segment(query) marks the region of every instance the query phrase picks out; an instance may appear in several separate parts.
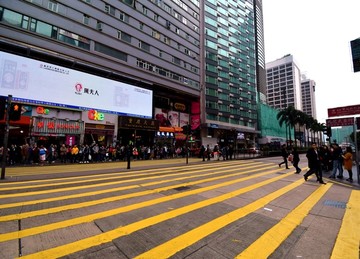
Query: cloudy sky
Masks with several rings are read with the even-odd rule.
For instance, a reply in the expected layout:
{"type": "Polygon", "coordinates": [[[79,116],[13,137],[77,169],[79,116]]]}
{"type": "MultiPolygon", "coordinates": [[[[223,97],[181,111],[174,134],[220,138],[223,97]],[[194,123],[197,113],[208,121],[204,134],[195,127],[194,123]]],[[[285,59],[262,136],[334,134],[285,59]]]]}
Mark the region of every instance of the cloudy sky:
{"type": "Polygon", "coordinates": [[[282,57],[287,54],[292,54],[302,73],[316,82],[316,92],[315,90],[318,122],[325,122],[327,118],[327,109],[344,106],[360,104],[360,72],[354,73],[353,71],[350,41],[360,37],[360,0],[345,0],[341,1],[329,0],[263,0],[266,63],[282,57]]]}

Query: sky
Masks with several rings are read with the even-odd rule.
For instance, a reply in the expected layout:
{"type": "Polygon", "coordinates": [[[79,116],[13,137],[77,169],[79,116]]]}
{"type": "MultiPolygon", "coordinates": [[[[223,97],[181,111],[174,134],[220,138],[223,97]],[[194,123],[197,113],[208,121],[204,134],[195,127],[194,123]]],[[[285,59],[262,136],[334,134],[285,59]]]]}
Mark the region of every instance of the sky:
{"type": "Polygon", "coordinates": [[[289,54],[293,56],[302,73],[316,82],[315,92],[317,116],[318,122],[325,123],[328,116],[328,108],[340,107],[360,104],[360,72],[354,73],[350,45],[350,41],[360,37],[360,0],[344,0],[340,1],[332,0],[263,0],[264,31],[265,39],[265,56],[266,62],[270,62],[289,54]]]}

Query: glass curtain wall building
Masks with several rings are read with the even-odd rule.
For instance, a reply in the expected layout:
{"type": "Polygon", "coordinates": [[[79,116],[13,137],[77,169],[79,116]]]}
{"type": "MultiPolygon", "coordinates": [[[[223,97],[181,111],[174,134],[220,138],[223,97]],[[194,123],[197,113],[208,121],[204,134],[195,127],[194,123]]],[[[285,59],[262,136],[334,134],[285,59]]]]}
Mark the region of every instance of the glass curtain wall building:
{"type": "Polygon", "coordinates": [[[204,113],[202,113],[202,129],[203,143],[225,145],[235,145],[239,148],[245,148],[254,145],[257,131],[257,124],[258,120],[257,109],[257,75],[256,71],[257,65],[256,55],[255,20],[255,11],[254,2],[249,0],[240,0],[236,1],[232,0],[206,0],[204,3],[204,19],[205,69],[203,95],[205,100],[203,103],[204,113]]]}

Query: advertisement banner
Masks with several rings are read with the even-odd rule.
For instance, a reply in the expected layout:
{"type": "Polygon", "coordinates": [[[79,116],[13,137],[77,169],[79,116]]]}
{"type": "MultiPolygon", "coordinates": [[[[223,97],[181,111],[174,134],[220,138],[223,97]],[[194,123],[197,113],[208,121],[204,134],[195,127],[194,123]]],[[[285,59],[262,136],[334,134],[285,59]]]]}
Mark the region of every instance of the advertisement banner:
{"type": "Polygon", "coordinates": [[[188,125],[190,123],[189,118],[189,114],[185,113],[180,113],[180,127],[182,127],[188,125]]]}
{"type": "Polygon", "coordinates": [[[39,105],[63,107],[75,109],[88,110],[92,109],[107,113],[112,113],[120,115],[133,116],[147,118],[152,118],[152,110],[153,92],[150,90],[96,76],[75,70],[44,62],[11,54],[4,52],[0,52],[0,96],[4,96],[13,95],[13,102],[20,102],[39,105]]]}

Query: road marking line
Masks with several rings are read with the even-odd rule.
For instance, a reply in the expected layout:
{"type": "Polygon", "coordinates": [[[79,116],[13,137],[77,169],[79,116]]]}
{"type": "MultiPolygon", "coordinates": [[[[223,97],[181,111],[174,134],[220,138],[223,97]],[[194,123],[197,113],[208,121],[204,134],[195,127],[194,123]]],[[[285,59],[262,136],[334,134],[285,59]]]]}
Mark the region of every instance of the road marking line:
{"type": "MultiPolygon", "coordinates": [[[[253,168],[252,169],[244,172],[231,174],[209,178],[199,180],[195,181],[157,188],[152,190],[149,190],[106,198],[85,202],[78,203],[39,210],[26,212],[22,212],[19,214],[15,214],[0,216],[0,222],[23,219],[43,215],[74,209],[83,208],[87,206],[92,206],[108,202],[118,201],[120,200],[142,196],[157,193],[178,187],[194,185],[231,177],[249,173],[259,169],[255,167],[245,167],[241,169],[253,168]]],[[[140,184],[141,185],[134,185],[126,186],[104,190],[91,192],[45,199],[39,201],[39,200],[9,204],[0,205],[0,208],[5,208],[14,207],[10,205],[19,205],[23,206],[30,203],[36,204],[48,202],[56,200],[63,200],[73,198],[92,196],[112,192],[150,186],[169,182],[182,180],[190,178],[208,176],[220,173],[218,172],[213,172],[213,173],[176,178],[172,179],[140,184]]],[[[221,171],[224,172],[230,172],[234,170],[238,170],[240,168],[230,169],[221,171]]],[[[267,167],[262,167],[261,169],[269,169],[274,166],[269,166],[267,167]]],[[[197,171],[203,171],[202,169],[197,171]]]]}
{"type": "MultiPolygon", "coordinates": [[[[136,176],[158,174],[159,172],[166,173],[170,173],[175,171],[173,170],[180,170],[185,169],[190,170],[194,168],[213,168],[214,166],[210,164],[205,165],[198,165],[184,166],[174,167],[170,169],[169,167],[165,168],[158,168],[156,172],[153,173],[154,169],[146,169],[137,171],[125,172],[116,172],[101,174],[81,176],[77,176],[60,178],[56,178],[41,180],[21,181],[0,183],[0,186],[7,186],[5,187],[0,187],[0,191],[9,190],[13,190],[15,187],[18,190],[27,188],[42,187],[61,185],[67,184],[66,180],[70,180],[70,184],[77,182],[73,180],[79,179],[80,184],[81,183],[97,180],[100,176],[101,180],[106,179],[110,179],[122,177],[136,176]],[[35,185],[34,184],[40,183],[53,182],[58,182],[61,181],[60,183],[55,183],[35,185]],[[18,185],[23,185],[23,184],[27,185],[23,187],[18,185]],[[28,184],[32,184],[33,186],[29,187],[28,184]]],[[[243,163],[237,163],[236,165],[260,164],[264,162],[241,162],[243,163]]],[[[234,163],[227,163],[226,166],[235,166],[234,163]]]]}
{"type": "Polygon", "coordinates": [[[275,199],[288,192],[303,184],[305,180],[301,179],[294,182],[251,203],[233,211],[208,222],[202,225],[172,239],[144,253],[134,257],[138,259],[143,258],[168,258],[173,255],[187,247],[202,239],[218,230],[263,207],[275,199]]]}
{"type": "Polygon", "coordinates": [[[360,191],[354,190],[351,194],[349,199],[339,232],[332,252],[331,259],[348,259],[359,258],[360,236],[360,191]]]}
{"type": "MultiPolygon", "coordinates": [[[[121,168],[125,169],[126,165],[126,162],[116,162],[114,163],[100,163],[80,164],[54,165],[48,166],[22,167],[20,172],[16,172],[20,169],[8,167],[6,175],[9,177],[15,177],[32,175],[39,175],[50,174],[55,175],[61,173],[82,172],[102,170],[117,170],[121,168]],[[34,168],[37,170],[34,173],[34,168]],[[23,171],[27,169],[29,171],[23,171]]],[[[144,163],[141,161],[131,161],[132,168],[139,168],[147,166],[155,166],[157,167],[165,165],[166,166],[182,166],[187,167],[191,165],[196,162],[200,162],[200,159],[192,162],[190,158],[189,164],[183,165],[185,160],[175,159],[161,160],[160,164],[158,160],[148,160],[144,163]]],[[[147,170],[149,169],[136,169],[140,171],[147,170]]],[[[205,164],[210,164],[209,162],[205,164]]]]}
{"type": "MultiPolygon", "coordinates": [[[[37,195],[55,193],[75,190],[86,189],[96,187],[113,185],[116,183],[112,182],[105,182],[107,183],[94,184],[86,185],[82,186],[68,187],[49,190],[38,191],[28,192],[15,193],[11,194],[6,194],[0,195],[0,199],[10,198],[27,196],[25,197],[27,197],[31,195],[37,195]]],[[[160,176],[157,175],[150,177],[144,177],[143,179],[147,180],[145,179],[160,178],[158,177],[160,176]]],[[[118,180],[122,182],[129,181],[136,181],[138,178],[134,179],[124,180],[118,180]]],[[[158,174],[158,172],[153,172],[155,173],[149,173],[146,175],[158,174]]],[[[232,165],[234,166],[229,166],[232,168],[237,166],[239,165],[232,165]]],[[[183,172],[186,174],[190,174],[192,172],[183,172]]],[[[171,175],[174,175],[178,174],[176,172],[171,175]]],[[[171,176],[167,174],[163,177],[169,176],[171,176]]],[[[123,178],[122,176],[118,178],[123,178]]],[[[57,184],[54,185],[58,185],[58,182],[57,184]]],[[[81,181],[78,182],[81,183],[81,181]]],[[[92,181],[94,180],[89,180],[92,181]]]]}
{"type": "Polygon", "coordinates": [[[307,198],[299,205],[289,213],[279,222],[267,231],[259,238],[255,241],[242,252],[234,258],[267,258],[280,246],[282,242],[286,240],[296,227],[300,225],[305,217],[309,214],[310,210],[316,205],[323,196],[330,188],[333,185],[329,183],[326,185],[322,185],[317,189],[307,198]]]}
{"type": "MultiPolygon", "coordinates": [[[[207,206],[217,203],[249,191],[290,176],[289,174],[285,174],[239,189],[235,191],[202,201],[189,205],[167,212],[121,227],[116,228],[110,231],[61,246],[56,247],[28,255],[22,256],[22,258],[58,258],[67,255],[95,246],[105,243],[110,242],[115,239],[132,233],[139,230],[159,223],[207,206]]],[[[284,193],[284,189],[288,191],[300,185],[304,182],[303,179],[295,182],[275,192],[279,195],[284,193]]],[[[221,217],[220,224],[235,216],[238,217],[237,210],[221,217]]],[[[271,194],[259,199],[267,203],[277,195],[271,194]]],[[[152,256],[149,258],[168,258],[166,250],[165,253],[160,256],[152,256]]],[[[203,188],[202,192],[208,190],[214,189],[213,186],[203,188]]],[[[194,235],[202,235],[202,229],[200,232],[196,231],[194,235]]],[[[229,184],[222,183],[214,186],[224,186],[229,184]]],[[[182,242],[187,243],[191,241],[186,238],[182,242]]],[[[183,244],[179,244],[179,248],[183,246],[183,244]]],[[[244,178],[255,178],[250,176],[244,178]]],[[[263,173],[263,175],[270,174],[269,173],[263,173]]],[[[279,170],[271,170],[275,172],[279,170]]]]}
{"type": "MultiPolygon", "coordinates": [[[[82,193],[73,194],[60,196],[49,198],[39,199],[27,201],[14,202],[10,203],[5,203],[0,205],[0,209],[10,208],[29,205],[38,204],[48,202],[63,200],[77,198],[103,194],[115,191],[122,191],[140,187],[145,186],[149,186],[161,183],[171,182],[176,180],[196,177],[200,177],[218,174],[218,172],[214,172],[212,173],[204,174],[179,178],[175,178],[168,180],[158,181],[150,183],[144,183],[136,185],[124,186],[108,189],[97,191],[93,191],[82,193]]],[[[127,183],[133,182],[139,180],[146,180],[167,177],[165,176],[158,177],[155,176],[151,177],[147,177],[134,179],[124,180],[120,183],[127,183]]],[[[258,166],[246,166],[248,167],[243,167],[243,169],[254,168],[258,166]]],[[[206,170],[198,170],[192,171],[192,173],[197,172],[202,172],[206,170]]],[[[188,172],[184,172],[182,173],[175,174],[178,175],[188,174],[188,172]]],[[[99,187],[96,185],[92,185],[91,184],[92,188],[99,187]]],[[[222,176],[225,178],[230,176],[222,176]]],[[[238,176],[238,173],[234,174],[238,176]]],[[[229,172],[233,170],[229,170],[229,172]]],[[[258,165],[261,166],[263,165],[258,165]]]]}
{"type": "MultiPolygon", "coordinates": [[[[262,176],[268,175],[279,170],[272,170],[267,172],[253,175],[234,180],[229,181],[205,187],[171,195],[130,205],[118,208],[100,212],[85,216],[83,216],[45,225],[40,226],[22,230],[0,234],[0,242],[2,242],[25,237],[63,228],[97,220],[101,218],[104,218],[118,214],[157,204],[201,193],[207,191],[212,190],[248,180],[262,176]]],[[[284,174],[278,177],[276,177],[274,181],[289,176],[284,174]]],[[[272,179],[264,181],[267,182],[271,180],[272,179]]],[[[258,183],[253,186],[259,185],[258,183]]]]}

